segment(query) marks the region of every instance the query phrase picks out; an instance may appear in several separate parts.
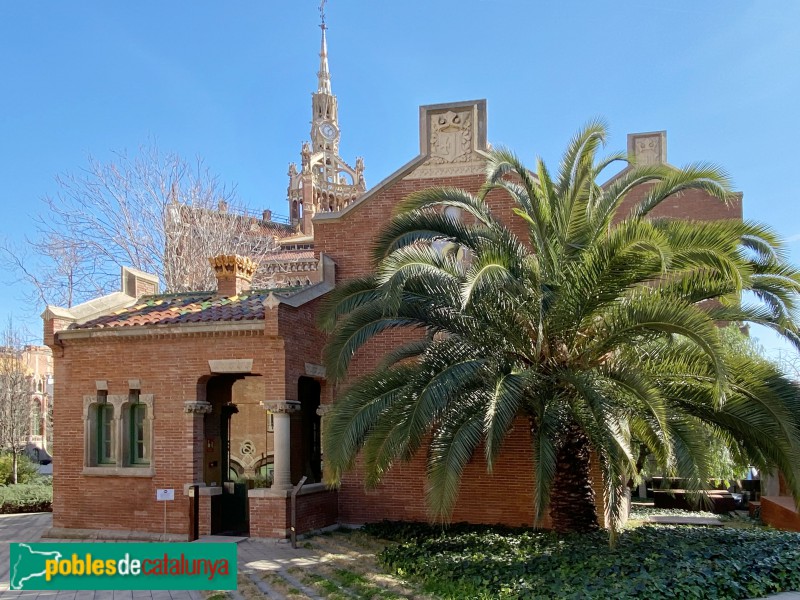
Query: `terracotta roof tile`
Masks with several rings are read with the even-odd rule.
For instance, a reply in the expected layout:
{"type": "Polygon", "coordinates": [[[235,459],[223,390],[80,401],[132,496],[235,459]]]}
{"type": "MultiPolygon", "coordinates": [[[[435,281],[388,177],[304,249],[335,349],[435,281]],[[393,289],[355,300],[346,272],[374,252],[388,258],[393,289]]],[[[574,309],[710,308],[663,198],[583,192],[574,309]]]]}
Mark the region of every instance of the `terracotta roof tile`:
{"type": "Polygon", "coordinates": [[[187,323],[256,320],[263,319],[265,312],[263,303],[271,292],[292,292],[300,289],[281,288],[268,290],[253,290],[229,297],[218,297],[215,292],[195,292],[157,295],[143,297],[137,305],[110,313],[80,324],[73,324],[69,329],[84,329],[176,324],[187,323]]]}

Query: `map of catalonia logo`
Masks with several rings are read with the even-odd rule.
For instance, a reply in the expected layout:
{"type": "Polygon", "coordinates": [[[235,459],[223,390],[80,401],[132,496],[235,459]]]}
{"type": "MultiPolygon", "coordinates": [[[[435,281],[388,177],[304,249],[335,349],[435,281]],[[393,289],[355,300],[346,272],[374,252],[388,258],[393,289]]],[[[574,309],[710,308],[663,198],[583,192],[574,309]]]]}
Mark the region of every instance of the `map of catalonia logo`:
{"type": "Polygon", "coordinates": [[[10,564],[9,573],[11,590],[235,590],[237,586],[237,567],[236,544],[215,543],[10,543],[10,564]]]}

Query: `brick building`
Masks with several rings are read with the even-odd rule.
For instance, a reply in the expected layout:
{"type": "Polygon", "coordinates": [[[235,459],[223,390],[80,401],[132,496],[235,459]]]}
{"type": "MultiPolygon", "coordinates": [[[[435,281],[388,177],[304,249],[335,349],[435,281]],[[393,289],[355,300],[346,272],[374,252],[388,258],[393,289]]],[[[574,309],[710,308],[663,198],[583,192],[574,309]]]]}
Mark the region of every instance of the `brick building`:
{"type": "MultiPolygon", "coordinates": [[[[369,272],[371,242],[398,202],[409,193],[435,185],[457,186],[477,193],[484,180],[487,134],[486,101],[478,100],[420,107],[420,153],[384,180],[367,191],[361,158],[352,167],[339,157],[338,105],[330,85],[324,27],[317,92],[313,94],[311,141],[301,147],[301,166],[289,165],[288,212],[298,231],[280,243],[312,276],[287,278],[269,289],[250,289],[256,266],[247,258],[232,256],[214,257],[217,291],[158,294],[153,276],[123,268],[121,291],[70,309],[48,307],[44,315],[45,343],[53,349],[55,366],[54,527],[56,535],[94,534],[156,536],[163,530],[163,508],[156,500],[156,488],[176,489],[176,500],[167,504],[167,533],[176,539],[185,539],[191,527],[188,496],[198,486],[199,533],[237,531],[260,537],[286,537],[290,526],[291,489],[303,476],[308,479],[296,498],[298,532],[338,523],[360,523],[382,519],[425,520],[425,456],[394,468],[377,490],[365,492],[358,467],[346,477],[340,490],[330,492],[321,481],[320,423],[335,394],[320,363],[324,337],[314,326],[318,302],[339,282],[369,272]],[[252,477],[259,474],[272,476],[272,487],[248,489],[230,482],[237,476],[252,477]]],[[[479,459],[467,466],[453,520],[515,525],[532,524],[532,467],[527,429],[523,424],[512,431],[491,476],[479,459]]],[[[726,206],[698,191],[690,191],[658,208],[659,215],[716,219],[741,218],[741,202],[726,206]]],[[[666,163],[666,133],[656,132],[629,135],[629,149],[640,163],[666,163]]],[[[372,340],[357,356],[351,371],[357,375],[367,370],[400,339],[394,333],[372,340]]],[[[512,215],[511,200],[493,192],[488,198],[494,212],[521,234],[524,224],[512,215]]],[[[629,202],[645,191],[633,190],[629,202]]]]}
{"type": "Polygon", "coordinates": [[[29,424],[22,432],[25,446],[24,451],[36,463],[48,464],[51,458],[49,451],[52,439],[51,414],[51,403],[53,384],[52,369],[53,365],[52,354],[49,348],[45,346],[27,345],[21,348],[0,347],[0,361],[9,361],[13,365],[12,369],[18,369],[24,374],[29,392],[29,424]]]}

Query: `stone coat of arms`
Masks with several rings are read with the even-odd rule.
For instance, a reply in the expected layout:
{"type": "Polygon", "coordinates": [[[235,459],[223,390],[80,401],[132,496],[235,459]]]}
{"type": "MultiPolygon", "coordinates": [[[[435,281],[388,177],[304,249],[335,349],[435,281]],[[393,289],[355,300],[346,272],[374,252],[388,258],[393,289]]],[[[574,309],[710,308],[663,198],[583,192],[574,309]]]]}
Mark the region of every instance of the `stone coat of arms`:
{"type": "Polygon", "coordinates": [[[472,139],[471,116],[468,111],[458,112],[449,111],[432,117],[431,146],[431,162],[436,164],[470,161],[472,152],[472,139]]]}

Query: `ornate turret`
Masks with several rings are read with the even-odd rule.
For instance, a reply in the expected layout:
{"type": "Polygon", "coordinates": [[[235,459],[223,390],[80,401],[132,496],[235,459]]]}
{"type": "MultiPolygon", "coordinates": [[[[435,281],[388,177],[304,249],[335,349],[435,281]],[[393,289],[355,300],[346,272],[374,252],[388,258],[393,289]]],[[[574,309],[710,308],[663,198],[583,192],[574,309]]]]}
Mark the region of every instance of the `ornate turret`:
{"type": "Polygon", "coordinates": [[[338,154],[340,137],[337,97],[332,93],[328,59],[325,16],[321,8],[321,31],[320,62],[317,91],[312,94],[312,116],[310,136],[311,142],[304,142],[301,149],[301,167],[299,172],[295,163],[290,163],[288,195],[290,220],[306,235],[313,235],[311,220],[315,213],[338,211],[352,202],[366,190],[363,159],[357,157],[355,169],[346,163],[338,154]]]}

